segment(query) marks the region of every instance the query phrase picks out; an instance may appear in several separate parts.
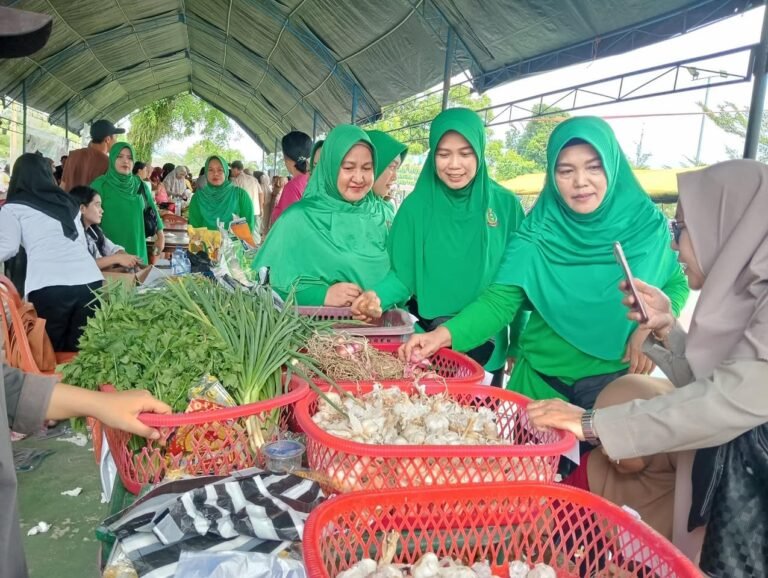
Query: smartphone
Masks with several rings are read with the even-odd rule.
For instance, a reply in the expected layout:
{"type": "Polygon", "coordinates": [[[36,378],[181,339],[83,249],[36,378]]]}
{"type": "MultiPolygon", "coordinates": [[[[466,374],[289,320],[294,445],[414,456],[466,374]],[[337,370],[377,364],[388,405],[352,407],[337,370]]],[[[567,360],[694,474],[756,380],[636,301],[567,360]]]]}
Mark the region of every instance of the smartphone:
{"type": "Polygon", "coordinates": [[[644,303],[637,290],[631,270],[627,261],[621,245],[619,242],[614,242],[614,253],[616,260],[623,270],[625,278],[631,294],[634,298],[635,302],[634,309],[640,313],[641,323],[647,323],[649,319],[644,303]]]}

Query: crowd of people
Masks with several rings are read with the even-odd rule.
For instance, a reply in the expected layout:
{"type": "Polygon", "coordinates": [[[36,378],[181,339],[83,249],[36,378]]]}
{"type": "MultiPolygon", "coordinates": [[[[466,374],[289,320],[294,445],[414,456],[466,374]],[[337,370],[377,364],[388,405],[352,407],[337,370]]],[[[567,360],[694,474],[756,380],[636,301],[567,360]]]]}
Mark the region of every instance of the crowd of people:
{"type": "Polygon", "coordinates": [[[121,131],[105,120],[93,124],[91,145],[63,158],[60,185],[48,160],[36,154],[21,155],[12,168],[6,205],[0,211],[0,261],[26,250],[25,294],[45,320],[56,351],[73,351],[91,308],[92,292],[103,283],[103,272],[115,266],[131,268],[150,261],[146,237],[155,236],[155,251],[163,251],[163,225],[159,209],[184,211],[191,226],[215,229],[239,217],[264,237],[252,267],[269,269],[271,285],[283,298],[293,293],[299,305],[350,307],[358,319],[371,321],[393,307],[408,309],[418,331],[399,351],[405,361],[419,362],[446,346],[465,352],[489,371],[491,385],[509,388],[534,400],[528,409],[533,427],[569,429],[582,441],[580,464],[562,468],[567,482],[631,507],[714,576],[768,575],[767,539],[754,548],[754,527],[764,528],[768,509],[767,404],[761,390],[768,374],[768,166],[752,161],[731,161],[680,176],[677,216],[671,224],[640,186],[609,124],[597,117],[575,117],[558,124],[548,142],[546,183],[533,209],[526,215],[517,196],[491,179],[485,159],[486,130],[479,116],[466,108],[442,111],[431,123],[428,155],[415,187],[397,211],[391,199],[408,147],[385,133],[339,124],[317,143],[296,130],[283,137],[282,150],[290,181],[247,170],[241,161],[210,156],[193,183],[188,167],[168,165],[154,169],[137,160],[130,144],[114,140],[121,131]],[[688,336],[677,321],[692,289],[702,291],[688,336]],[[632,294],[613,252],[618,241],[636,278],[637,294],[632,294]],[[732,513],[748,499],[755,524],[734,523],[732,513]],[[732,571],[731,555],[742,551],[741,573],[732,571]],[[669,380],[649,376],[657,365],[669,380]],[[640,318],[637,299],[642,299],[648,318],[640,318]]]}

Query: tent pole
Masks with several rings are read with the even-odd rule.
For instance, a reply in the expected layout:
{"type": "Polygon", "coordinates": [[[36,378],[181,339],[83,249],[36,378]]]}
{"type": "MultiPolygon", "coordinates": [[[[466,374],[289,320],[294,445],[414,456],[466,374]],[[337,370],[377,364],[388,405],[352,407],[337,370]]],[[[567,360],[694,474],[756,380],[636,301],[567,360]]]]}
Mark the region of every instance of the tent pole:
{"type": "Polygon", "coordinates": [[[274,154],[273,175],[277,177],[277,156],[278,144],[278,140],[279,139],[275,138],[274,149],[274,154]]]}
{"type": "Polygon", "coordinates": [[[356,118],[357,117],[358,99],[357,85],[353,85],[352,92],[352,105],[351,120],[351,124],[355,124],[356,118]]]}
{"type": "Polygon", "coordinates": [[[69,121],[68,108],[68,101],[66,101],[64,106],[65,126],[65,139],[67,152],[69,149],[69,134],[68,125],[69,121]]]}
{"type": "Polygon", "coordinates": [[[313,143],[316,139],[317,131],[317,123],[318,117],[317,112],[315,109],[313,112],[313,122],[312,137],[313,143]]]}
{"type": "Polygon", "coordinates": [[[756,159],[757,154],[765,100],[768,69],[768,10],[766,10],[763,20],[760,44],[756,49],[753,73],[753,89],[748,122],[745,139],[744,158],[756,159]]]}
{"type": "Polygon", "coordinates": [[[26,82],[25,78],[22,83],[22,154],[26,153],[27,139],[27,101],[26,82]]]}
{"type": "Polygon", "coordinates": [[[442,101],[442,110],[444,110],[448,107],[448,103],[452,71],[453,67],[454,44],[454,36],[452,27],[448,28],[446,47],[446,51],[443,88],[442,101]]]}

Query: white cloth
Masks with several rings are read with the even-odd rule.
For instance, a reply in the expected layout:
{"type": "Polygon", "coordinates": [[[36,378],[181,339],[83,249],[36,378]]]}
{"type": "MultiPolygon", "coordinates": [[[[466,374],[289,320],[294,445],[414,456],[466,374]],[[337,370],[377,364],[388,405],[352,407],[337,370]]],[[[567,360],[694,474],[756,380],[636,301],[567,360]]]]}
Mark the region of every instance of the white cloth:
{"type": "Polygon", "coordinates": [[[242,172],[236,177],[231,177],[232,183],[246,191],[253,202],[254,208],[254,214],[257,216],[261,215],[261,203],[260,199],[264,194],[262,190],[261,185],[257,179],[252,176],[242,172]]]}
{"type": "Polygon", "coordinates": [[[90,230],[86,233],[86,239],[89,252],[94,259],[98,259],[111,256],[126,250],[123,247],[115,244],[106,237],[104,237],[103,252],[99,250],[96,234],[90,230]]]}
{"type": "Polygon", "coordinates": [[[89,284],[103,280],[103,276],[88,250],[84,231],[79,212],[74,219],[78,234],[77,239],[73,241],[64,235],[61,224],[56,220],[35,209],[24,205],[6,204],[0,210],[0,261],[4,261],[16,255],[21,245],[26,249],[28,262],[25,284],[26,295],[36,290],[52,286],[72,286],[89,284]]]}

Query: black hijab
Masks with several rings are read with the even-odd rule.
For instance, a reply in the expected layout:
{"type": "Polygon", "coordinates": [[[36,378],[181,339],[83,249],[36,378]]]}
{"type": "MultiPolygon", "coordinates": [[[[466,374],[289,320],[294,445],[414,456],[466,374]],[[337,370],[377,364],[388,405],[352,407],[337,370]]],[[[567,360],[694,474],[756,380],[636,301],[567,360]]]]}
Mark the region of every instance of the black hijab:
{"type": "Polygon", "coordinates": [[[27,206],[37,210],[60,222],[65,236],[72,240],[77,239],[78,235],[75,219],[79,212],[79,206],[76,200],[57,185],[54,179],[50,164],[45,158],[40,155],[32,153],[25,153],[18,158],[14,164],[12,175],[9,185],[6,204],[18,204],[27,206]]]}

